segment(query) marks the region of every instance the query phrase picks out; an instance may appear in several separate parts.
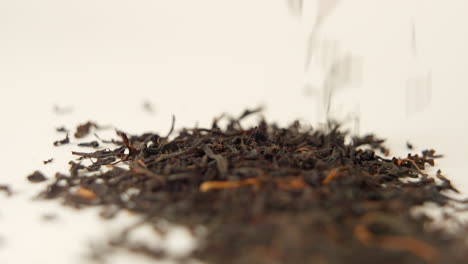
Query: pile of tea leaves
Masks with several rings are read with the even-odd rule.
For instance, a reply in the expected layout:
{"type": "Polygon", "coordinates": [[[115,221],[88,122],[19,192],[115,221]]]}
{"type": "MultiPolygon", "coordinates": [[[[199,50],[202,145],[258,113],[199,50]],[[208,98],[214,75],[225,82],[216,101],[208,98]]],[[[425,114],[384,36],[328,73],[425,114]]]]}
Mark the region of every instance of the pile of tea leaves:
{"type": "MultiPolygon", "coordinates": [[[[237,118],[227,118],[225,128],[220,127],[218,118],[213,121],[211,128],[183,128],[177,136],[161,135],[152,132],[133,137],[118,131],[120,139],[111,141],[119,146],[114,149],[102,149],[92,152],[72,152],[79,158],[71,162],[70,175],[59,174],[39,196],[45,199],[60,198],[67,205],[76,207],[105,206],[133,212],[144,216],[144,223],[156,226],[161,219],[190,228],[205,226],[206,234],[191,257],[212,264],[280,264],[327,263],[331,264],[354,263],[468,263],[468,248],[465,228],[454,234],[431,226],[433,219],[427,215],[411,213],[414,208],[431,203],[442,209],[465,201],[457,201],[447,196],[447,192],[458,192],[440,172],[433,176],[426,174],[425,167],[434,165],[435,151],[425,151],[420,155],[409,154],[406,158],[389,158],[375,154],[386,151],[382,140],[370,135],[354,139],[346,144],[347,135],[334,123],[323,129],[304,128],[297,121],[288,127],[280,127],[262,120],[255,127],[243,128],[242,120],[256,111],[247,110],[237,118]],[[92,165],[85,165],[85,160],[92,161],[92,165]]],[[[131,245],[123,239],[113,245],[130,248],[134,253],[160,257],[166,253],[140,245],[131,245]]]]}

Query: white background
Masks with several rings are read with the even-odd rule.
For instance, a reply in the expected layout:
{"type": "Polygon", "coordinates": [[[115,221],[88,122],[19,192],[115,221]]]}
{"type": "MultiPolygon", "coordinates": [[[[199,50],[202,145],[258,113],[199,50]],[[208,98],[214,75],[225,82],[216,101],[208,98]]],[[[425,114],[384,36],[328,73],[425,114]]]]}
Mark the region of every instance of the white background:
{"type": "MultiPolygon", "coordinates": [[[[87,243],[113,231],[112,223],[98,221],[95,210],[80,212],[62,208],[55,202],[31,202],[32,198],[42,187],[30,184],[24,178],[38,168],[50,177],[57,171],[65,172],[73,145],[54,148],[51,143],[62,136],[54,132],[55,127],[64,125],[70,128],[81,122],[91,119],[101,124],[112,124],[131,133],[150,131],[167,132],[172,114],[176,114],[178,127],[209,124],[212,118],[223,112],[238,114],[246,107],[264,105],[267,119],[285,124],[298,118],[307,123],[316,123],[316,99],[304,95],[303,83],[304,79],[303,66],[306,35],[314,18],[315,6],[313,0],[306,3],[305,17],[298,19],[289,14],[284,0],[236,0],[160,1],[87,0],[77,1],[49,0],[0,0],[0,161],[2,165],[0,183],[9,183],[17,194],[10,198],[0,195],[0,263],[82,263],[87,243]],[[53,114],[53,105],[72,106],[73,112],[66,115],[53,114]],[[44,213],[55,213],[60,217],[53,224],[40,221],[44,213]],[[151,116],[141,108],[144,100],[152,102],[156,111],[151,116]],[[56,160],[50,165],[43,165],[42,161],[52,157],[56,160]]],[[[322,39],[338,41],[343,49],[360,57],[362,61],[358,88],[351,93],[360,100],[361,132],[375,132],[386,139],[394,154],[403,154],[405,144],[408,140],[420,149],[433,147],[446,156],[438,165],[464,193],[468,193],[468,181],[466,177],[468,150],[467,131],[468,40],[467,23],[468,2],[464,0],[387,1],[379,0],[348,0],[341,2],[330,16],[321,31],[322,39]],[[406,111],[406,82],[423,74],[432,72],[432,94],[429,106],[409,116],[406,111]],[[411,22],[416,24],[417,58],[411,53],[411,22]]],[[[117,259],[123,264],[129,256],[122,255],[117,259]]],[[[119,223],[131,221],[124,216],[119,223]]]]}

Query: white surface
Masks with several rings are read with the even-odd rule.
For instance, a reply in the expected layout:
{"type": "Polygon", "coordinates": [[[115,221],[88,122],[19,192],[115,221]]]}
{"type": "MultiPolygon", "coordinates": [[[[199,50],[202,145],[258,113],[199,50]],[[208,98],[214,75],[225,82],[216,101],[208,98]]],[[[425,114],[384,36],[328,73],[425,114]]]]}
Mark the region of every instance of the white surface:
{"type": "MultiPolygon", "coordinates": [[[[238,114],[246,107],[265,104],[267,118],[285,124],[297,118],[313,124],[317,102],[303,94],[303,79],[304,41],[309,19],[313,19],[313,7],[307,6],[307,15],[302,22],[291,18],[283,1],[262,0],[136,1],[111,0],[100,1],[18,0],[12,1],[0,0],[0,113],[2,128],[0,133],[2,173],[0,183],[10,184],[17,193],[10,198],[0,197],[0,235],[5,241],[0,247],[0,263],[81,263],[88,243],[111,233],[118,224],[133,222],[132,217],[123,215],[117,223],[99,221],[94,210],[78,212],[60,207],[57,202],[39,202],[30,200],[43,186],[29,184],[24,177],[38,168],[50,177],[57,171],[65,172],[73,145],[54,148],[51,143],[62,136],[54,132],[55,127],[64,125],[70,128],[91,118],[101,124],[111,124],[131,133],[150,131],[167,132],[172,114],[177,116],[177,127],[208,124],[213,117],[223,112],[238,114]],[[55,115],[52,110],[54,105],[74,107],[70,115],[55,115]],[[142,110],[143,100],[154,102],[156,114],[150,116],[142,110]],[[43,213],[56,213],[59,217],[56,222],[45,223],[40,220],[43,213]],[[42,166],[42,161],[54,156],[53,164],[42,166]]],[[[468,193],[468,181],[464,175],[468,167],[467,115],[468,51],[467,18],[468,2],[464,0],[398,1],[355,0],[341,2],[322,29],[322,39],[340,40],[340,46],[362,58],[361,83],[354,93],[358,95],[361,105],[361,132],[372,132],[389,139],[389,145],[394,153],[403,152],[407,139],[418,148],[434,148],[447,156],[438,165],[464,193],[468,193]],[[406,82],[411,78],[416,78],[428,70],[432,71],[432,101],[426,109],[408,116],[405,110],[406,82]],[[418,61],[410,54],[411,22],[414,18],[417,24],[418,61]]],[[[131,256],[122,253],[113,263],[128,263],[131,256]]]]}

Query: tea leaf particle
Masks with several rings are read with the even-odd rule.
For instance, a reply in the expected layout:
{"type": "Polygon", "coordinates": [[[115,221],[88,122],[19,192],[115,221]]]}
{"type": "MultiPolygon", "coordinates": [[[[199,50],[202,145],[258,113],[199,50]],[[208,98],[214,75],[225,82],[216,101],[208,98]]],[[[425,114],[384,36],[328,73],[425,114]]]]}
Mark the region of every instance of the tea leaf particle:
{"type": "Polygon", "coordinates": [[[42,172],[36,171],[31,174],[32,175],[27,176],[27,179],[31,182],[35,183],[42,182],[48,179],[41,173],[42,172]]]}

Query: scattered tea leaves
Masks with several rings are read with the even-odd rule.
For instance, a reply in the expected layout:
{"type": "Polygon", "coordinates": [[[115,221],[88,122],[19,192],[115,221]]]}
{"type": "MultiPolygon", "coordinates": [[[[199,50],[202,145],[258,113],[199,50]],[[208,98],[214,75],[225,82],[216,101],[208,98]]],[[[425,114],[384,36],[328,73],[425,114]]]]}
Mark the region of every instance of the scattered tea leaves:
{"type": "Polygon", "coordinates": [[[7,196],[11,196],[13,193],[9,185],[4,184],[0,184],[0,192],[4,192],[7,196]]]}
{"type": "Polygon", "coordinates": [[[82,138],[86,136],[90,133],[91,129],[92,128],[96,128],[98,127],[96,123],[89,121],[85,123],[80,125],[76,128],[76,132],[74,134],[75,138],[82,138]]]}
{"type": "Polygon", "coordinates": [[[68,107],[61,106],[57,105],[54,105],[53,112],[54,110],[54,113],[61,115],[69,114],[72,113],[73,109],[73,108],[68,106],[68,107]]]}
{"type": "Polygon", "coordinates": [[[61,140],[56,141],[52,144],[55,146],[59,146],[70,143],[69,134],[67,133],[65,138],[61,140]]]}
{"type": "Polygon", "coordinates": [[[27,179],[31,182],[35,183],[42,182],[48,179],[44,176],[44,174],[39,171],[35,171],[35,172],[28,176],[27,175],[27,179]]]}
{"type": "Polygon", "coordinates": [[[66,130],[66,128],[62,126],[63,127],[60,127],[56,128],[56,131],[59,132],[68,133],[69,132],[67,128],[66,130]]]}
{"type": "Polygon", "coordinates": [[[47,164],[51,163],[53,160],[53,158],[50,158],[50,159],[43,161],[44,166],[46,164],[47,164]]]}
{"type": "Polygon", "coordinates": [[[143,110],[150,114],[154,114],[155,111],[154,110],[153,104],[149,101],[144,101],[143,104],[143,110]]]}
{"type": "Polygon", "coordinates": [[[49,222],[57,220],[58,218],[57,214],[51,213],[45,213],[47,214],[43,214],[41,218],[43,222],[49,222]]]}
{"type": "Polygon", "coordinates": [[[406,146],[408,150],[413,150],[414,147],[413,146],[409,141],[408,143],[407,141],[406,146]]]}
{"type": "Polygon", "coordinates": [[[79,143],[78,146],[85,147],[90,147],[95,148],[99,147],[99,143],[96,141],[93,141],[89,142],[79,143]]]}

